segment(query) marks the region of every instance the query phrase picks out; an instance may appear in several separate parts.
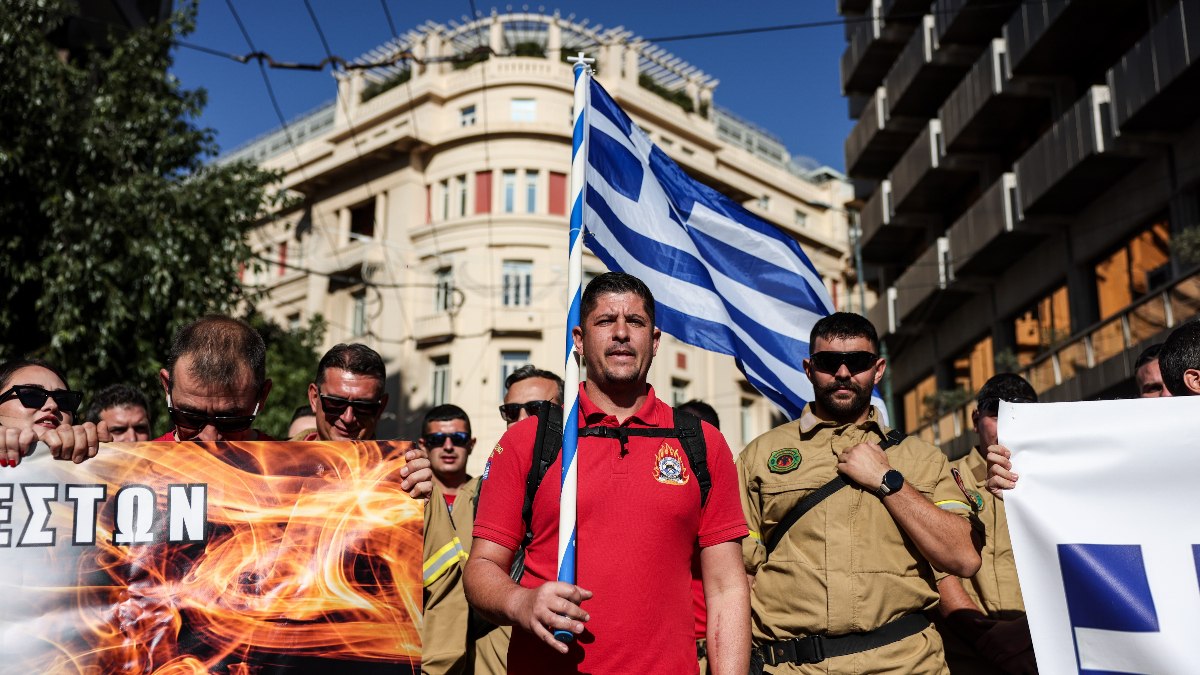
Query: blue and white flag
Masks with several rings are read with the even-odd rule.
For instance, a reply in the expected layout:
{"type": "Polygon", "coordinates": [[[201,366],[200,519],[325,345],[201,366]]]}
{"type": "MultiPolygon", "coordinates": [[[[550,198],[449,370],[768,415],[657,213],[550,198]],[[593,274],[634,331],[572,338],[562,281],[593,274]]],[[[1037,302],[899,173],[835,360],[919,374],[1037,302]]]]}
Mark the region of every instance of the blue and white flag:
{"type": "Polygon", "coordinates": [[[1020,477],[1004,504],[1039,672],[1043,675],[1192,674],[1199,671],[1196,660],[1200,613],[1200,493],[1195,486],[1200,470],[1200,448],[1195,434],[1200,397],[1061,403],[1000,404],[998,419],[998,440],[1012,451],[1012,468],[1020,477]]]}
{"type": "Polygon", "coordinates": [[[648,285],[656,299],[656,323],[664,331],[685,342],[704,349],[732,356],[751,384],[793,419],[800,415],[806,402],[812,399],[812,388],[800,362],[809,355],[808,339],[814,323],[835,310],[818,272],[792,238],[716,191],[690,178],[639,129],[595,80],[591,81],[584,219],[586,244],[611,269],[635,275],[648,285]]]}

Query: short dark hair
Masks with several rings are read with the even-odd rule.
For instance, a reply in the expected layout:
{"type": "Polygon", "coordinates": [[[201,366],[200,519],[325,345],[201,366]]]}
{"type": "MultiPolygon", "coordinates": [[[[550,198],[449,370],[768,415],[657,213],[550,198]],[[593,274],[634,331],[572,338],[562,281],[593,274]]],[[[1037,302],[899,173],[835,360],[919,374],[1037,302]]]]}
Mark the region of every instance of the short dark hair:
{"type": "Polygon", "coordinates": [[[1167,338],[1159,355],[1160,369],[1163,383],[1173,396],[1185,396],[1191,393],[1184,383],[1184,373],[1190,369],[1200,369],[1200,319],[1193,319],[1175,329],[1167,338]]]}
{"type": "Polygon", "coordinates": [[[13,359],[0,365],[0,391],[6,390],[14,374],[19,370],[26,367],[40,367],[50,371],[62,380],[67,389],[70,389],[69,382],[63,371],[54,365],[44,360],[36,358],[26,358],[22,359],[13,359]]]}
{"type": "Polygon", "coordinates": [[[563,379],[556,374],[546,370],[539,369],[530,363],[517,369],[508,375],[504,383],[506,391],[514,384],[527,379],[536,378],[548,379],[556,383],[558,390],[558,401],[565,401],[565,393],[564,389],[565,385],[563,379]]]}
{"type": "Polygon", "coordinates": [[[324,383],[326,369],[334,368],[345,370],[353,374],[376,378],[383,382],[386,378],[386,368],[383,360],[379,353],[367,346],[360,343],[341,343],[328,350],[318,363],[315,382],[319,385],[324,383]]]}
{"type": "Polygon", "coordinates": [[[871,344],[873,352],[878,354],[880,343],[876,329],[869,320],[859,314],[844,312],[836,312],[822,318],[814,324],[810,334],[809,346],[810,351],[818,338],[828,341],[834,339],[867,338],[871,344]]]}
{"type": "Polygon", "coordinates": [[[645,283],[633,275],[621,272],[607,272],[599,275],[589,282],[583,292],[580,311],[581,323],[585,321],[587,316],[594,310],[600,295],[633,293],[639,296],[642,300],[651,325],[655,325],[655,301],[652,293],[645,283]]]}
{"type": "Polygon", "coordinates": [[[693,399],[677,406],[676,410],[689,413],[718,429],[720,428],[719,418],[717,413],[711,405],[699,399],[693,399]]]}
{"type": "Polygon", "coordinates": [[[465,411],[459,406],[452,404],[443,404],[434,407],[427,412],[424,417],[421,430],[422,434],[431,422],[443,421],[462,420],[465,422],[467,434],[471,436],[471,425],[469,417],[465,411]]]}
{"type": "Polygon", "coordinates": [[[976,397],[976,402],[981,402],[987,399],[997,399],[1011,402],[1021,400],[1032,402],[1037,402],[1037,394],[1031,384],[1022,377],[1014,373],[1000,373],[989,378],[979,390],[976,397]]]}
{"type": "Polygon", "coordinates": [[[243,366],[249,368],[256,390],[260,390],[266,379],[265,359],[266,347],[261,335],[246,321],[223,315],[208,315],[194,321],[181,328],[174,336],[167,363],[167,368],[173,386],[176,363],[185,355],[193,357],[189,371],[192,375],[208,382],[227,387],[236,385],[243,366]]]}
{"type": "Polygon", "coordinates": [[[315,416],[310,404],[305,404],[297,407],[294,411],[290,421],[289,420],[289,425],[301,418],[307,416],[315,416]]]}
{"type": "Polygon", "coordinates": [[[1148,364],[1158,359],[1163,347],[1163,343],[1156,343],[1143,350],[1136,360],[1134,369],[1135,371],[1148,364]]]}
{"type": "Polygon", "coordinates": [[[102,412],[111,408],[127,407],[142,407],[152,425],[151,412],[147,399],[140,390],[126,383],[119,383],[107,386],[94,396],[86,412],[85,420],[94,423],[98,423],[102,412]]]}

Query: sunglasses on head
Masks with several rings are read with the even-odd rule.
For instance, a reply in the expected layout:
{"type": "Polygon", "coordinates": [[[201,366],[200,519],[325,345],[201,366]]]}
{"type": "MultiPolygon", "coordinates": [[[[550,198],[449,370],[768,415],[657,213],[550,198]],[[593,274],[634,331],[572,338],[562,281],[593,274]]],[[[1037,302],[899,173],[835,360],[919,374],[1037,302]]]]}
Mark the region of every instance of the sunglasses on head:
{"type": "Polygon", "coordinates": [[[210,425],[220,433],[234,433],[248,430],[252,425],[258,413],[259,407],[257,401],[251,414],[242,416],[212,416],[202,413],[184,410],[174,407],[169,394],[167,398],[169,416],[177,428],[190,431],[199,431],[210,425]]]}
{"type": "Polygon", "coordinates": [[[376,400],[370,400],[348,399],[319,393],[322,409],[327,414],[340,416],[348,407],[352,408],[357,416],[373,417],[379,414],[383,405],[382,399],[376,400]]]}
{"type": "Polygon", "coordinates": [[[14,385],[0,396],[0,404],[16,397],[24,407],[32,409],[39,409],[44,406],[48,398],[53,398],[59,409],[64,412],[74,414],[81,404],[83,393],[64,389],[48,390],[38,385],[14,385]]]}
{"type": "Polygon", "coordinates": [[[866,351],[837,352],[823,351],[811,354],[809,360],[813,367],[818,371],[829,374],[836,374],[840,369],[844,364],[852,375],[866,371],[875,365],[879,358],[876,354],[866,351]]]}
{"type": "Polygon", "coordinates": [[[1002,399],[998,397],[991,397],[980,400],[977,404],[977,409],[980,414],[990,416],[997,416],[999,405],[1001,400],[1006,400],[1011,403],[1032,403],[1037,402],[1032,399],[1021,397],[1015,397],[1007,399],[1002,399]]]}
{"type": "Polygon", "coordinates": [[[519,419],[521,410],[524,410],[528,415],[532,416],[536,415],[537,411],[540,406],[551,404],[552,402],[544,400],[536,400],[523,403],[507,403],[499,406],[500,413],[504,421],[511,424],[519,419]]]}
{"type": "Polygon", "coordinates": [[[427,448],[434,448],[443,447],[448,438],[452,445],[458,447],[465,447],[470,440],[470,436],[467,432],[461,431],[460,432],[440,433],[442,432],[426,434],[421,438],[427,448]]]}

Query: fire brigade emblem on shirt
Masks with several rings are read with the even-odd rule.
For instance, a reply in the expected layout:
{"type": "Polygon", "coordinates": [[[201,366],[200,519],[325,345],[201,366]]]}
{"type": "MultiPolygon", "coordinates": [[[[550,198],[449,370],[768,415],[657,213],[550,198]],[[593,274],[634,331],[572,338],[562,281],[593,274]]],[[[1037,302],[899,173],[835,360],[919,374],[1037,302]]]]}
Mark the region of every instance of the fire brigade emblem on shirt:
{"type": "Polygon", "coordinates": [[[677,449],[664,442],[657,453],[654,474],[655,479],[661,483],[675,485],[686,485],[690,478],[677,449]]]}
{"type": "Polygon", "coordinates": [[[958,486],[966,498],[971,507],[973,512],[978,513],[984,509],[984,501],[982,495],[977,491],[966,486],[962,478],[961,473],[957,468],[951,468],[951,473],[958,486]]]}
{"type": "Polygon", "coordinates": [[[768,467],[771,472],[780,474],[790,472],[798,468],[801,462],[801,456],[798,448],[781,448],[772,452],[768,459],[768,467]]]}

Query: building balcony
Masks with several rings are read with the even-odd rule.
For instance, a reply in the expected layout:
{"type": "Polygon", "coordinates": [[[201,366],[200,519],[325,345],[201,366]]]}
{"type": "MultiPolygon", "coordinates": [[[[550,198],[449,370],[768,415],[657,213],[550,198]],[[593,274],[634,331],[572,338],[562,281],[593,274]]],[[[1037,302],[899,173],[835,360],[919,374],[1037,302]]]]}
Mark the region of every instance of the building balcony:
{"type": "Polygon", "coordinates": [[[943,318],[972,295],[962,284],[954,285],[954,273],[951,258],[951,240],[947,237],[938,237],[907,269],[895,282],[896,298],[893,317],[888,318],[894,326],[917,330],[926,324],[943,318]]]}
{"type": "Polygon", "coordinates": [[[1109,89],[1105,86],[1094,86],[1080,99],[1040,138],[1015,162],[1014,169],[1020,189],[1022,214],[1071,214],[1085,205],[1136,164],[1138,157],[1115,144],[1112,129],[1109,89]]]}
{"type": "Polygon", "coordinates": [[[882,5],[882,16],[887,20],[903,19],[915,15],[919,15],[929,11],[930,5],[930,0],[883,0],[882,5]]]}
{"type": "Polygon", "coordinates": [[[937,40],[944,43],[983,44],[1000,34],[1004,24],[1012,15],[1015,8],[1021,4],[1021,0],[935,0],[933,15],[936,21],[937,40]]]}
{"type": "Polygon", "coordinates": [[[862,18],[847,24],[848,44],[840,63],[842,89],[845,94],[869,92],[877,88],[912,33],[916,23],[911,21],[884,21],[880,0],[874,0],[870,9],[862,18]]]}
{"type": "Polygon", "coordinates": [[[983,193],[949,228],[950,256],[953,263],[953,272],[956,277],[999,274],[1040,236],[1021,216],[1016,176],[1012,173],[1005,173],[983,193]]]}
{"type": "Polygon", "coordinates": [[[1047,0],[1043,2],[1025,2],[1014,12],[1004,28],[1004,36],[1008,45],[1011,75],[1075,76],[1087,79],[1100,75],[1148,29],[1148,11],[1144,0],[1047,0]]]}
{"type": "Polygon", "coordinates": [[[968,46],[949,43],[941,45],[936,37],[934,16],[926,14],[884,79],[887,96],[889,115],[928,118],[935,115],[938,106],[955,87],[977,54],[978,49],[968,46]]]}
{"type": "MultiPolygon", "coordinates": [[[[1042,402],[1090,400],[1101,397],[1130,396],[1134,393],[1131,384],[1136,360],[1145,346],[1162,340],[1175,327],[1200,314],[1200,270],[1193,273],[1132,303],[1122,311],[1054,345],[1036,359],[1020,368],[1017,373],[1030,382],[1042,402]]],[[[971,414],[975,405],[972,401],[913,431],[914,435],[941,446],[950,456],[957,456],[970,444],[971,414]]]]}
{"type": "Polygon", "coordinates": [[[1040,122],[1049,118],[1052,88],[1044,82],[1030,82],[1010,79],[1007,74],[1007,46],[1003,39],[998,38],[991,41],[985,51],[945,101],[937,114],[942,123],[945,146],[948,152],[983,152],[1004,149],[1024,130],[1037,127],[1040,122]]]}
{"type": "Polygon", "coordinates": [[[937,224],[937,219],[923,214],[896,214],[892,207],[892,182],[884,179],[868,198],[860,214],[860,226],[862,230],[860,245],[864,259],[870,262],[896,263],[896,259],[925,240],[926,231],[937,224]]]}
{"type": "Polygon", "coordinates": [[[843,16],[863,13],[868,10],[871,4],[871,0],[838,0],[837,7],[838,14],[843,16]]]}
{"type": "Polygon", "coordinates": [[[923,127],[923,121],[917,118],[897,117],[889,115],[886,88],[880,86],[868,100],[858,120],[845,142],[846,163],[848,175],[855,178],[878,179],[885,177],[894,166],[897,160],[911,144],[923,127]]]}
{"type": "Polygon", "coordinates": [[[947,194],[958,194],[976,180],[977,163],[972,158],[960,156],[947,156],[942,141],[941,121],[935,118],[928,122],[925,128],[897,163],[891,174],[893,213],[940,213],[945,209],[947,194]]]}
{"type": "Polygon", "coordinates": [[[1138,42],[1108,71],[1106,79],[1112,95],[1113,121],[1120,134],[1179,130],[1195,120],[1197,107],[1200,101],[1200,0],[1188,0],[1175,4],[1143,39],[1138,42]]]}

